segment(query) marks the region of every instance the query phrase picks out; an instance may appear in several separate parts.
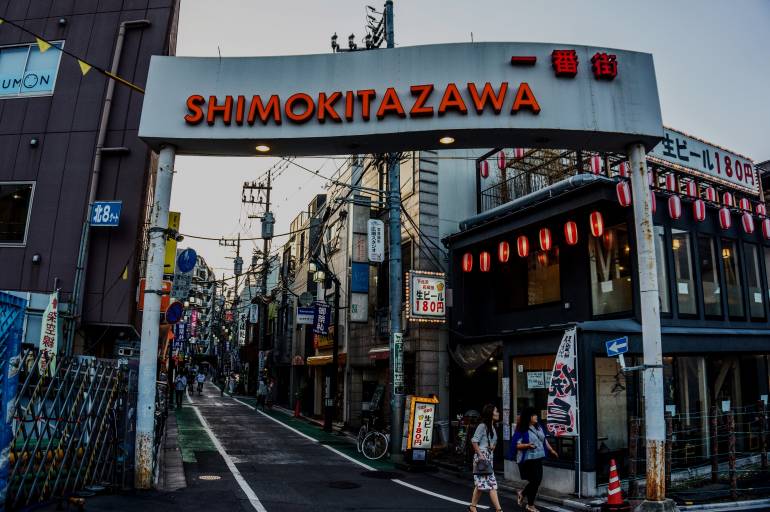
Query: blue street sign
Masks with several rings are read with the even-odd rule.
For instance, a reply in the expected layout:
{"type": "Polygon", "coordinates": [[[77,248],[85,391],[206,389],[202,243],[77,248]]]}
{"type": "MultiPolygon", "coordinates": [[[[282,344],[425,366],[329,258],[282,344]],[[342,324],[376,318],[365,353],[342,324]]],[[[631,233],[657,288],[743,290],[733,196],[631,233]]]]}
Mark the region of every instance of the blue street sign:
{"type": "Polygon", "coordinates": [[[90,215],[90,225],[97,227],[117,227],[119,224],[120,215],[122,207],[122,201],[97,201],[93,203],[90,215]]]}
{"type": "Polygon", "coordinates": [[[613,357],[621,355],[628,351],[628,337],[623,337],[618,339],[610,340],[605,342],[606,350],[608,357],[613,357]]]}
{"type": "Polygon", "coordinates": [[[176,324],[182,317],[184,313],[184,307],[182,303],[177,300],[169,305],[165,313],[165,318],[167,323],[172,324],[176,324]]]}
{"type": "Polygon", "coordinates": [[[322,303],[316,303],[314,307],[313,334],[325,335],[329,335],[329,329],[331,313],[331,308],[329,305],[322,303]]]}
{"type": "Polygon", "coordinates": [[[182,273],[186,273],[191,271],[194,269],[197,259],[197,255],[194,249],[188,248],[181,252],[177,258],[177,269],[182,273]]]}

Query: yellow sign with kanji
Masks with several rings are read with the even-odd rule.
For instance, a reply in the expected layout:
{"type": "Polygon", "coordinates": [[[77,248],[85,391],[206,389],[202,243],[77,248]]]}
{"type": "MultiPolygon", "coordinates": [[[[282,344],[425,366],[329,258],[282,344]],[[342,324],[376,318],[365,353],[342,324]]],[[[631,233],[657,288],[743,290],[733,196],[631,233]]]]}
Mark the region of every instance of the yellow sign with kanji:
{"type": "MultiPolygon", "coordinates": [[[[177,243],[175,238],[166,239],[164,262],[164,274],[169,274],[173,275],[175,271],[177,243]]],[[[177,231],[179,230],[181,212],[171,212],[170,210],[168,217],[168,223],[167,227],[172,230],[177,231]]]]}

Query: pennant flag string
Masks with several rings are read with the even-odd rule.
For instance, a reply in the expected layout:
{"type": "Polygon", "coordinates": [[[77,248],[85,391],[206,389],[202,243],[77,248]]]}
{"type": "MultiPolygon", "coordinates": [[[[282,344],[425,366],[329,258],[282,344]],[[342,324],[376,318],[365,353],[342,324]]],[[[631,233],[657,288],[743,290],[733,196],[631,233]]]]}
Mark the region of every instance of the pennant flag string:
{"type": "Polygon", "coordinates": [[[23,32],[28,34],[35,38],[35,41],[41,53],[44,53],[50,49],[54,48],[76,60],[84,77],[92,68],[101,74],[138,92],[144,94],[144,90],[137,85],[107,70],[88,62],[59,46],[55,45],[39,36],[33,32],[19,25],[12,21],[0,18],[0,25],[7,21],[7,24],[15,27],[23,32]]]}

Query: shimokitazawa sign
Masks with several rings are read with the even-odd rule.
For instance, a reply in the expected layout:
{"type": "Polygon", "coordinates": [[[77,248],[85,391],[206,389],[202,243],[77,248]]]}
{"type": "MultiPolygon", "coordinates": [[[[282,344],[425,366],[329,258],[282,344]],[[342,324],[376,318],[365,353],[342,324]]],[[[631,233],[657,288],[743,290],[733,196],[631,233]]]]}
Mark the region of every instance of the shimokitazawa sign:
{"type": "Polygon", "coordinates": [[[438,148],[451,137],[453,148],[508,146],[578,148],[602,151],[624,151],[629,144],[642,142],[649,150],[664,136],[652,56],[644,53],[570,45],[539,43],[458,43],[339,54],[241,58],[152,57],[139,134],[155,149],[165,143],[175,145],[177,153],[254,156],[257,144],[269,147],[271,155],[345,154],[438,148]]]}

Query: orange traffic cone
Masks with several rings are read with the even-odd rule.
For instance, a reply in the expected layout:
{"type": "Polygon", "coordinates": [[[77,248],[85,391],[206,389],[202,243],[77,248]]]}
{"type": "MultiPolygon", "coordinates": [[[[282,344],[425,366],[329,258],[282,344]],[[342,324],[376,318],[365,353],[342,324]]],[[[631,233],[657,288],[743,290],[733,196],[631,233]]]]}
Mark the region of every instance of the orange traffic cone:
{"type": "Polygon", "coordinates": [[[618,474],[615,459],[610,459],[610,465],[607,502],[602,507],[602,511],[610,511],[617,512],[630,510],[630,504],[623,499],[621,485],[618,474]]]}

